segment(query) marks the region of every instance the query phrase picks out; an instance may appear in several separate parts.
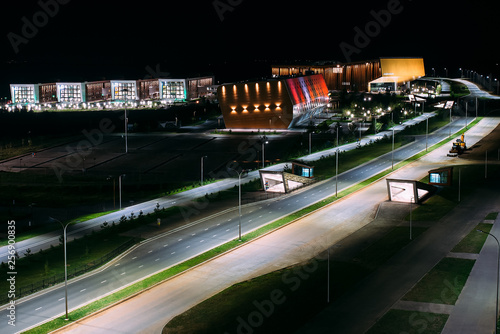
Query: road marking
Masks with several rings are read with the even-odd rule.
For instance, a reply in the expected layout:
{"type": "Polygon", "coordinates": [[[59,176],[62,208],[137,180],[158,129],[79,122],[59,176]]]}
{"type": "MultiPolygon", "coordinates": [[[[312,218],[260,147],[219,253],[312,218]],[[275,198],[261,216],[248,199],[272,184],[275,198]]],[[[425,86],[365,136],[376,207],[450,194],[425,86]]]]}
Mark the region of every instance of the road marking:
{"type": "Polygon", "coordinates": [[[230,231],[230,229],[226,229],[226,232],[230,231]]]}
{"type": "Polygon", "coordinates": [[[186,249],[191,247],[190,246],[189,244],[187,247],[186,245],[186,249]]]}
{"type": "Polygon", "coordinates": [[[58,299],[58,301],[61,301],[65,299],[65,297],[61,297],[63,298],[58,299]]]}
{"type": "Polygon", "coordinates": [[[142,265],[141,265],[137,268],[142,268],[144,266],[142,265]]]}
{"type": "Polygon", "coordinates": [[[151,250],[147,253],[152,253],[154,251],[151,250]]]}
{"type": "Polygon", "coordinates": [[[81,292],[80,293],[85,291],[87,289],[83,289],[79,291],[81,292]]]}
{"type": "Polygon", "coordinates": [[[267,212],[270,214],[273,212],[271,211],[267,212]]]}
{"type": "Polygon", "coordinates": [[[167,247],[168,245],[169,244],[165,244],[164,246],[163,244],[163,247],[167,247]]]}
{"type": "Polygon", "coordinates": [[[171,255],[175,254],[175,252],[172,252],[171,255]]]}
{"type": "Polygon", "coordinates": [[[252,222],[252,220],[247,221],[250,222],[252,222]]]}
{"type": "Polygon", "coordinates": [[[106,282],[108,281],[106,280],[105,280],[100,283],[102,284],[106,282]]]}
{"type": "Polygon", "coordinates": [[[217,226],[220,226],[220,223],[218,223],[217,226]]]}
{"type": "Polygon", "coordinates": [[[205,231],[209,230],[207,229],[209,228],[205,228],[205,231]]]}
{"type": "Polygon", "coordinates": [[[218,235],[213,235],[213,237],[216,237],[218,235]]]}
{"type": "Polygon", "coordinates": [[[37,311],[41,309],[43,307],[39,307],[34,310],[37,311]]]}
{"type": "Polygon", "coordinates": [[[201,240],[200,243],[205,241],[203,240],[201,240]]]}
{"type": "Polygon", "coordinates": [[[232,220],[233,219],[229,219],[227,220],[228,222],[232,220]]]}
{"type": "Polygon", "coordinates": [[[182,241],[184,239],[181,238],[179,239],[178,240],[178,241],[182,241]]]}
{"type": "Polygon", "coordinates": [[[156,261],[154,262],[161,260],[158,258],[154,260],[156,261]]]}
{"type": "Polygon", "coordinates": [[[197,235],[195,234],[197,233],[194,233],[190,235],[194,236],[197,235]]]}
{"type": "Polygon", "coordinates": [[[261,215],[257,218],[262,218],[262,215],[261,215]]]}
{"type": "Polygon", "coordinates": [[[134,257],[131,259],[136,259],[138,257],[134,257]]]}
{"type": "Polygon", "coordinates": [[[119,275],[123,275],[127,272],[124,272],[119,275]]]}
{"type": "Polygon", "coordinates": [[[120,263],[116,264],[115,263],[115,267],[120,265],[120,263]]]}

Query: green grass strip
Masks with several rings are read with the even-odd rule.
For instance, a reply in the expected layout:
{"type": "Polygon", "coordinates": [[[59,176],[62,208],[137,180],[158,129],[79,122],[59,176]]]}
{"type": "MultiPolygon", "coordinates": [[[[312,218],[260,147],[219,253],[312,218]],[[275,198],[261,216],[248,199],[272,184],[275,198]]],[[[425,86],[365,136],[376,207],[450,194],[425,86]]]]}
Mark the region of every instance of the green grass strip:
{"type": "MultiPolygon", "coordinates": [[[[73,322],[93,313],[154,285],[210,259],[218,255],[228,251],[240,245],[281,227],[301,217],[336,201],[370,184],[394,171],[389,169],[338,193],[338,197],[332,196],[304,208],[244,235],[241,242],[237,240],[233,240],[186,261],[180,264],[174,266],[99,300],[86,305],[71,312],[69,322],[73,322]]],[[[432,146],[426,151],[421,152],[395,165],[393,170],[396,170],[403,167],[447,143],[454,137],[462,133],[462,129],[450,137],[432,146]]],[[[69,323],[61,317],[34,328],[25,333],[45,333],[57,329],[69,323]]],[[[469,125],[471,128],[479,122],[482,118],[478,118],[469,125]]]]}
{"type": "Polygon", "coordinates": [[[399,334],[403,333],[414,334],[437,334],[441,333],[448,319],[449,315],[445,314],[411,311],[391,309],[368,331],[365,333],[370,334],[399,334]]]}

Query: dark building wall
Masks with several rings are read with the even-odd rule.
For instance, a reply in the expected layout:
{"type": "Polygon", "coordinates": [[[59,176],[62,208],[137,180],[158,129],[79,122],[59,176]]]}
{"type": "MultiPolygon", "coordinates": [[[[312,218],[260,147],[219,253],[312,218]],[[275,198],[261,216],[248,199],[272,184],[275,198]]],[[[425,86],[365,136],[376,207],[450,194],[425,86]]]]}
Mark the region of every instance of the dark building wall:
{"type": "Polygon", "coordinates": [[[138,96],[140,100],[157,99],[159,99],[160,95],[159,94],[159,80],[157,79],[148,79],[146,80],[138,80],[137,82],[138,96]]]}
{"type": "Polygon", "coordinates": [[[109,79],[104,81],[100,81],[90,82],[85,83],[86,91],[86,101],[89,102],[105,100],[111,100],[111,85],[109,79]]]}
{"type": "Polygon", "coordinates": [[[373,60],[371,61],[352,63],[329,65],[277,65],[272,67],[272,74],[275,76],[291,76],[304,75],[308,73],[322,74],[329,90],[341,90],[345,88],[351,90],[367,91],[369,82],[382,76],[380,60],[373,60]]]}
{"type": "Polygon", "coordinates": [[[39,94],[40,98],[39,99],[40,103],[50,103],[57,102],[57,88],[56,83],[47,83],[45,84],[40,84],[39,87],[39,94]]]}

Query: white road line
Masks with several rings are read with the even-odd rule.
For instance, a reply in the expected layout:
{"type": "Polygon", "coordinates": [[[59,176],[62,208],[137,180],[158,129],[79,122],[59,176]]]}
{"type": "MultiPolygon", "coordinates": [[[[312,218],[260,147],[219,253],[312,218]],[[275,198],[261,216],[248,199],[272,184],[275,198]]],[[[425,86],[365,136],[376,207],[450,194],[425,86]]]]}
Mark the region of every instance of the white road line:
{"type": "Polygon", "coordinates": [[[120,263],[116,264],[115,263],[115,267],[120,265],[120,263]]]}
{"type": "Polygon", "coordinates": [[[230,231],[230,229],[226,229],[226,232],[230,231]]]}
{"type": "Polygon", "coordinates": [[[205,241],[203,240],[201,240],[200,243],[205,241]]]}
{"type": "Polygon", "coordinates": [[[261,215],[257,218],[262,218],[262,215],[261,215]]]}
{"type": "Polygon", "coordinates": [[[178,240],[178,241],[182,241],[184,239],[181,238],[179,239],[178,240]]]}
{"type": "Polygon", "coordinates": [[[216,237],[218,235],[213,235],[213,237],[216,237]]]}
{"type": "Polygon", "coordinates": [[[136,259],[137,257],[138,256],[134,257],[131,259],[136,259]]]}
{"type": "Polygon", "coordinates": [[[124,275],[126,273],[124,272],[119,275],[124,275]]]}
{"type": "Polygon", "coordinates": [[[154,262],[161,260],[158,258],[154,260],[156,261],[154,262]]]}
{"type": "Polygon", "coordinates": [[[250,222],[252,222],[252,220],[247,221],[250,222]]]}
{"type": "Polygon", "coordinates": [[[191,247],[190,246],[189,244],[187,247],[186,245],[186,249],[191,247]]]}
{"type": "Polygon", "coordinates": [[[108,281],[106,280],[105,280],[100,283],[102,284],[106,282],[108,281]]]}
{"type": "Polygon", "coordinates": [[[39,307],[34,310],[37,311],[41,309],[43,307],[39,307]]]}
{"type": "Polygon", "coordinates": [[[147,253],[152,253],[154,251],[151,250],[147,253]]]}
{"type": "Polygon", "coordinates": [[[196,234],[197,233],[193,233],[192,235],[191,233],[191,236],[195,236],[196,234]]]}
{"type": "Polygon", "coordinates": [[[63,298],[58,299],[58,301],[61,301],[65,299],[65,297],[61,297],[63,298]]]}
{"type": "Polygon", "coordinates": [[[82,289],[81,291],[80,289],[80,293],[86,291],[86,289],[82,289]]]}
{"type": "Polygon", "coordinates": [[[171,255],[175,254],[175,252],[172,252],[171,255]]]}
{"type": "Polygon", "coordinates": [[[163,244],[163,247],[167,247],[168,245],[169,244],[165,244],[164,246],[163,244]]]}
{"type": "Polygon", "coordinates": [[[207,229],[209,228],[205,228],[205,231],[209,230],[207,229]]]}
{"type": "Polygon", "coordinates": [[[141,265],[137,268],[142,268],[144,266],[142,265],[141,265]]]}

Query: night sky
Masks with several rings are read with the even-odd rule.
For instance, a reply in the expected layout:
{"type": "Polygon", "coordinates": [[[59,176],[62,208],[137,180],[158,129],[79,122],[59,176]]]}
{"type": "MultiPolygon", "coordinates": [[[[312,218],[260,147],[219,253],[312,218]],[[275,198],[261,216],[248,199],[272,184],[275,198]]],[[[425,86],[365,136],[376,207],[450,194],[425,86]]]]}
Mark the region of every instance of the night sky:
{"type": "Polygon", "coordinates": [[[310,0],[297,2],[277,0],[137,1],[72,0],[2,1],[1,32],[0,97],[10,96],[8,84],[66,81],[74,82],[107,79],[139,79],[151,77],[180,77],[214,74],[219,82],[249,79],[270,74],[270,64],[299,60],[324,60],[341,62],[374,59],[381,57],[424,57],[427,73],[434,67],[438,75],[444,75],[444,67],[448,67],[450,76],[458,74],[458,67],[476,70],[484,74],[499,73],[499,56],[494,51],[498,44],[498,17],[494,1],[481,1],[393,0],[364,2],[358,1],[328,1],[310,0]],[[357,32],[362,31],[365,35],[368,28],[369,36],[363,39],[357,32]]]}

